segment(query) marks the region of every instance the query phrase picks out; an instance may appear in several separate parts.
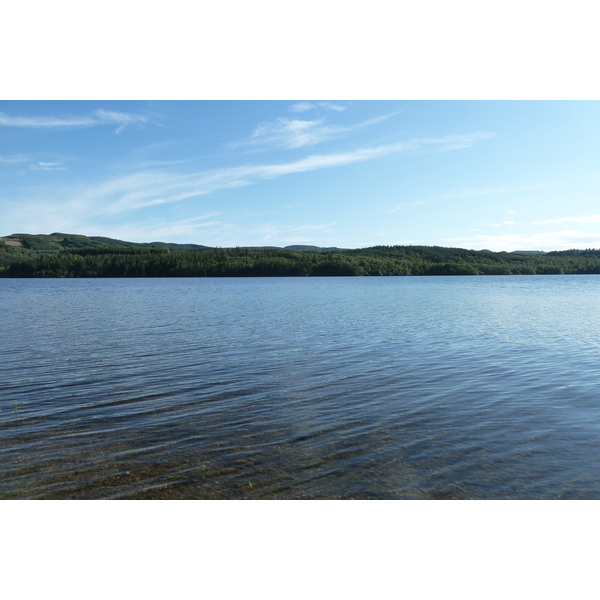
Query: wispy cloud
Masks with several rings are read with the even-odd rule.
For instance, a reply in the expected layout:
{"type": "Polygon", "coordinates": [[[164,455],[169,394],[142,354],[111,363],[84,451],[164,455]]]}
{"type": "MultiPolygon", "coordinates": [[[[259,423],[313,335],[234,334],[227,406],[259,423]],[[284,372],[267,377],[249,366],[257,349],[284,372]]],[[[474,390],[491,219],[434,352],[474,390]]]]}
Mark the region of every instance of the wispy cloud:
{"type": "Polygon", "coordinates": [[[332,110],[340,112],[344,111],[348,108],[347,107],[339,104],[337,104],[330,102],[323,102],[319,103],[320,106],[328,108],[332,110]]]}
{"type": "Polygon", "coordinates": [[[66,170],[66,168],[60,165],[62,163],[49,162],[39,162],[30,165],[30,168],[34,170],[54,171],[59,170],[66,170]]]}
{"type": "Polygon", "coordinates": [[[4,113],[0,112],[0,126],[41,128],[52,127],[91,126],[98,123],[90,116],[74,117],[61,117],[45,116],[31,117],[9,116],[4,113]]]}
{"type": "Polygon", "coordinates": [[[231,147],[247,146],[291,149],[309,146],[324,142],[375,124],[389,118],[394,115],[389,114],[352,125],[337,125],[327,124],[325,119],[311,120],[290,119],[283,117],[258,125],[248,139],[231,145],[231,147]]]}
{"type": "Polygon", "coordinates": [[[300,102],[292,105],[289,110],[292,112],[296,112],[299,113],[307,111],[312,109],[316,106],[315,105],[309,102],[300,102]]]}
{"type": "Polygon", "coordinates": [[[16,155],[0,156],[0,165],[16,165],[25,163],[31,160],[28,156],[21,154],[16,155]]]}
{"type": "Polygon", "coordinates": [[[176,221],[168,224],[151,222],[147,223],[139,223],[124,225],[112,228],[111,237],[133,241],[163,241],[178,238],[183,238],[194,239],[200,232],[210,228],[211,233],[223,234],[234,226],[221,220],[206,220],[221,214],[217,212],[210,212],[198,217],[176,221]]]}
{"type": "MultiPolygon", "coordinates": [[[[495,188],[466,188],[459,190],[452,190],[449,192],[441,195],[414,201],[401,203],[388,211],[390,214],[406,208],[412,208],[433,202],[481,196],[492,194],[509,194],[524,191],[541,189],[549,187],[547,184],[537,184],[533,185],[512,187],[508,186],[503,186],[495,188]]],[[[506,214],[514,214],[514,211],[509,210],[506,214]]]]}
{"type": "Polygon", "coordinates": [[[106,124],[114,124],[119,125],[117,132],[120,132],[125,126],[136,123],[141,124],[150,121],[147,117],[140,115],[110,111],[99,109],[88,115],[76,116],[63,116],[59,117],[53,116],[10,116],[0,111],[0,126],[14,127],[37,128],[78,127],[88,127],[106,124]]]}
{"type": "Polygon", "coordinates": [[[116,130],[118,134],[127,125],[144,123],[145,125],[150,120],[145,116],[133,114],[110,111],[99,109],[94,114],[98,124],[116,124],[120,127],[116,130]]]}
{"type": "Polygon", "coordinates": [[[94,205],[97,212],[104,214],[114,214],[147,206],[176,202],[195,197],[199,197],[223,189],[249,185],[261,180],[270,179],[287,175],[355,164],[391,154],[406,153],[428,147],[437,151],[467,147],[489,136],[485,133],[475,133],[456,136],[415,139],[393,144],[357,149],[351,152],[313,155],[293,162],[228,168],[189,174],[159,171],[143,171],[95,185],[76,192],[77,201],[86,205],[94,205]]]}
{"type": "Polygon", "coordinates": [[[338,112],[342,112],[348,108],[342,104],[326,101],[313,103],[305,101],[293,104],[289,109],[292,112],[300,113],[320,107],[327,108],[338,112]]]}
{"type": "Polygon", "coordinates": [[[259,125],[254,131],[250,140],[245,143],[256,145],[271,145],[283,147],[288,149],[317,144],[332,138],[340,131],[334,126],[329,126],[324,124],[324,120],[319,120],[313,121],[282,118],[277,119],[277,120],[259,125]]]}
{"type": "Polygon", "coordinates": [[[534,222],[533,225],[542,225],[563,223],[568,222],[587,223],[600,222],[600,215],[590,215],[592,216],[580,217],[567,217],[534,222]]]}
{"type": "MultiPolygon", "coordinates": [[[[93,230],[101,217],[110,220],[122,213],[144,208],[195,199],[222,190],[255,184],[262,181],[290,175],[355,164],[395,154],[400,155],[422,150],[437,151],[448,151],[469,146],[489,136],[485,133],[473,133],[464,135],[435,138],[419,138],[393,144],[358,149],[346,153],[314,154],[293,162],[234,167],[200,172],[183,172],[179,169],[145,170],[118,177],[83,185],[73,185],[50,188],[44,187],[35,201],[30,189],[28,193],[30,214],[30,227],[42,231],[49,222],[59,230],[93,230]]],[[[22,223],[22,198],[12,198],[12,209],[4,211],[5,225],[22,223]]],[[[177,226],[181,235],[192,230],[194,224],[179,222],[177,226]]],[[[157,226],[152,231],[163,231],[157,226]]],[[[220,221],[217,227],[226,227],[220,221]]],[[[290,236],[298,233],[288,232],[290,236]]]]}

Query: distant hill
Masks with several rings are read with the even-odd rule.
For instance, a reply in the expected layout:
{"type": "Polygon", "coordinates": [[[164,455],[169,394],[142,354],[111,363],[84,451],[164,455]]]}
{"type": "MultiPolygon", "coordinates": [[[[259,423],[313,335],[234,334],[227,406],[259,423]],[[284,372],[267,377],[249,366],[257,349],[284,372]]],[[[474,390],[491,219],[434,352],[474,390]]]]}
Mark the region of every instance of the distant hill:
{"type": "MultiPolygon", "coordinates": [[[[126,241],[100,236],[87,236],[79,234],[72,234],[55,232],[51,234],[38,234],[16,233],[8,236],[0,237],[0,245],[27,250],[47,252],[57,252],[65,249],[100,248],[146,248],[167,249],[171,251],[194,251],[213,249],[209,246],[194,244],[182,244],[159,242],[139,243],[126,241]]],[[[264,246],[242,247],[253,250],[278,249],[290,250],[298,252],[327,252],[341,250],[336,247],[321,247],[310,245],[291,245],[283,248],[278,246],[264,246]]]]}
{"type": "Polygon", "coordinates": [[[340,248],[334,247],[320,247],[309,245],[293,245],[284,247],[284,250],[290,250],[298,252],[332,252],[341,250],[340,248]]]}
{"type": "Polygon", "coordinates": [[[39,256],[56,254],[66,251],[71,251],[101,249],[125,250],[130,249],[152,249],[173,252],[202,251],[211,249],[212,247],[194,244],[179,244],[159,242],[142,243],[130,242],[99,236],[87,236],[79,234],[72,234],[55,232],[51,234],[37,234],[17,233],[6,236],[0,238],[0,269],[7,266],[16,261],[31,259],[39,256]]]}
{"type": "Polygon", "coordinates": [[[49,235],[20,233],[0,237],[0,277],[164,277],[281,276],[430,275],[528,275],[551,274],[600,274],[600,249],[593,249],[544,252],[538,251],[496,252],[434,246],[377,246],[355,249],[345,249],[307,245],[291,245],[284,248],[270,246],[254,247],[216,248],[195,244],[177,244],[161,242],[135,243],[105,237],[55,232],[49,235]]]}
{"type": "Polygon", "coordinates": [[[21,248],[27,250],[50,252],[57,252],[65,249],[109,247],[114,248],[167,248],[171,251],[205,250],[211,247],[194,244],[177,244],[160,242],[140,243],[130,242],[99,236],[88,236],[77,234],[68,234],[56,232],[48,235],[42,234],[29,234],[17,233],[0,238],[0,243],[13,248],[21,248]]]}

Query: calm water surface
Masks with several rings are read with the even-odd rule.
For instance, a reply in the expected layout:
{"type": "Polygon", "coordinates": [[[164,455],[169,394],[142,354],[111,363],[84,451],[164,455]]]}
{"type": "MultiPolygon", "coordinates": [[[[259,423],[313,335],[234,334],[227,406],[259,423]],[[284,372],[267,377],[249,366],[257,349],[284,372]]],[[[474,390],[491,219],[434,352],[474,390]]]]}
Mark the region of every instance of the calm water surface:
{"type": "Polygon", "coordinates": [[[0,280],[0,498],[419,499],[600,498],[600,276],[504,276],[498,277],[97,279],[0,280]]]}

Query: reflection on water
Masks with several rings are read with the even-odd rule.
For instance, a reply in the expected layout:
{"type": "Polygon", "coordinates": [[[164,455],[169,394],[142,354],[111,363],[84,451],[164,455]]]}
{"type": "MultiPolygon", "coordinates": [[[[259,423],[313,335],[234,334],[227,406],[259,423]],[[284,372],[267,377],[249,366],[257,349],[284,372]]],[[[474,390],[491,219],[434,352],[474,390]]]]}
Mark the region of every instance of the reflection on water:
{"type": "Polygon", "coordinates": [[[600,498],[599,401],[600,279],[593,276],[509,276],[501,277],[209,279],[0,280],[2,343],[0,354],[0,498],[389,498],[600,498]]]}

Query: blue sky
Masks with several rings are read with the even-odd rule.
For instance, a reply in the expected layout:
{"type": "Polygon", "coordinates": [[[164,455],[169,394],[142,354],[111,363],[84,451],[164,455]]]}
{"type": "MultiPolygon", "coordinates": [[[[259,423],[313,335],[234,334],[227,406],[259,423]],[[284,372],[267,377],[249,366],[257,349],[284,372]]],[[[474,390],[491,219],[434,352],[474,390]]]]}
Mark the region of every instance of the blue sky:
{"type": "Polygon", "coordinates": [[[552,249],[600,247],[600,103],[592,101],[281,101],[0,101],[0,234],[61,232],[99,235],[140,242],[161,241],[221,246],[310,244],[351,248],[385,244],[419,244],[495,250],[552,249]]]}

